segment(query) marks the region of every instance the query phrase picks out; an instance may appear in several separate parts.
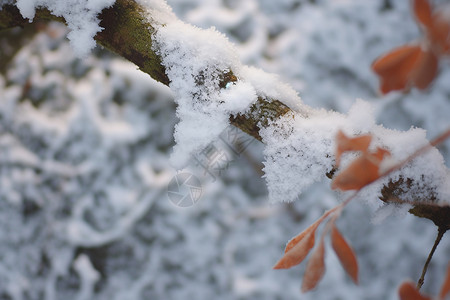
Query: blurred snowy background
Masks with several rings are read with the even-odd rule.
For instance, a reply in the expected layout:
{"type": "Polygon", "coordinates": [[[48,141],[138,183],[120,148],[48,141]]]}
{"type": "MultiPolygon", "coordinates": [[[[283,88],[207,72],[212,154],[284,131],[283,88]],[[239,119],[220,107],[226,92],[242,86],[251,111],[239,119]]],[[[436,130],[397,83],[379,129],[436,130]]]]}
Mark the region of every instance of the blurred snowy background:
{"type": "MultiPolygon", "coordinates": [[[[383,220],[385,207],[354,202],[347,208],[338,225],[356,251],[360,265],[360,286],[355,286],[345,274],[333,253],[328,250],[326,275],[316,291],[302,296],[299,291],[304,264],[287,271],[271,270],[281,256],[285,243],[339,201],[339,195],[330,191],[328,181],[316,184],[292,204],[268,204],[265,182],[261,177],[262,145],[255,141],[214,179],[193,163],[189,171],[202,181],[202,194],[197,204],[188,208],[175,207],[168,199],[167,186],[177,171],[169,163],[175,122],[175,106],[171,92],[129,63],[100,48],[85,59],[76,59],[66,39],[67,30],[62,24],[39,24],[0,33],[0,299],[338,299],[397,299],[396,288],[405,278],[417,279],[436,235],[436,229],[431,222],[406,215],[394,215],[383,220]],[[382,220],[375,225],[369,220],[382,220]]],[[[214,26],[236,43],[243,62],[277,74],[296,89],[307,105],[346,112],[358,97],[375,104],[379,122],[390,128],[405,130],[413,126],[424,128],[431,139],[450,125],[450,66],[443,65],[440,75],[428,92],[394,93],[382,98],[377,92],[378,81],[369,69],[373,59],[392,48],[417,38],[419,31],[410,13],[409,1],[361,0],[168,0],[176,14],[183,20],[204,28],[214,26]]],[[[436,295],[449,260],[450,239],[444,237],[430,266],[423,290],[436,295]]],[[[440,148],[449,166],[450,145],[448,141],[440,148]]]]}

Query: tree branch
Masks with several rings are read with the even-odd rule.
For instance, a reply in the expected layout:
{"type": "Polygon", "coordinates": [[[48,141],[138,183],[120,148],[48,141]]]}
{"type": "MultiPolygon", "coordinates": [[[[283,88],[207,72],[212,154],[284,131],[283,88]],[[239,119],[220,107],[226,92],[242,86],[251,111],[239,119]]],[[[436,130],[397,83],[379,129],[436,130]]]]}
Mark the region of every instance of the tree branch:
{"type": "MultiPolygon", "coordinates": [[[[154,25],[150,23],[145,15],[145,9],[133,0],[116,0],[115,4],[108,8],[104,9],[98,17],[100,21],[100,26],[104,29],[95,36],[95,40],[101,45],[113,52],[114,52],[137,65],[140,70],[148,74],[154,79],[166,85],[170,83],[160,58],[152,48],[153,41],[154,25]]],[[[261,141],[259,130],[258,123],[267,124],[268,119],[275,119],[291,110],[281,102],[275,99],[265,99],[259,98],[257,103],[251,108],[251,114],[247,115],[230,116],[230,123],[248,134],[261,141]]],[[[4,5],[2,10],[0,10],[0,30],[6,29],[27,24],[29,20],[22,17],[18,8],[14,5],[4,5]]],[[[66,23],[62,17],[53,16],[49,10],[45,8],[40,8],[36,10],[35,20],[53,20],[66,23]]],[[[221,79],[221,86],[226,86],[226,83],[238,80],[233,75],[229,73],[221,79]]]]}
{"type": "MultiPolygon", "coordinates": [[[[137,65],[140,70],[148,74],[154,79],[166,85],[171,84],[159,57],[152,48],[155,26],[147,16],[144,7],[132,0],[116,0],[114,5],[103,10],[99,16],[100,24],[104,29],[95,36],[95,40],[100,44],[137,65]]],[[[252,106],[249,113],[230,117],[230,123],[260,141],[259,128],[268,124],[270,120],[274,120],[291,111],[289,107],[276,99],[267,99],[259,98],[257,102],[252,106]]],[[[433,194],[429,194],[429,199],[422,199],[421,204],[416,205],[410,212],[417,216],[432,219],[435,223],[438,218],[440,225],[450,227],[450,217],[444,213],[448,212],[448,207],[442,207],[422,203],[433,200],[433,194]]],[[[15,5],[4,5],[0,10],[0,30],[28,24],[30,20],[24,19],[15,5]]],[[[391,183],[383,189],[383,202],[395,202],[404,192],[405,182],[391,182],[391,183]]],[[[48,9],[40,8],[36,10],[35,20],[53,20],[66,23],[63,18],[52,15],[48,9]]],[[[237,81],[231,70],[221,78],[220,86],[225,87],[228,82],[237,81]]],[[[406,185],[412,184],[406,178],[406,185]]]]}

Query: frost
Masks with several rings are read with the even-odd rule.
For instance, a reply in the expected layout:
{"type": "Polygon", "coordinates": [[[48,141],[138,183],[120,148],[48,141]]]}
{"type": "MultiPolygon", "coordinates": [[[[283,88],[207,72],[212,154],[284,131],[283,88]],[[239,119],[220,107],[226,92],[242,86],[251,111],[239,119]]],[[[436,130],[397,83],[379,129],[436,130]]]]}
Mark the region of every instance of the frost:
{"type": "Polygon", "coordinates": [[[16,4],[24,18],[29,18],[31,23],[35,15],[35,10],[40,7],[44,7],[49,9],[53,15],[64,17],[68,27],[71,31],[67,35],[70,41],[75,54],[79,57],[84,57],[94,48],[96,44],[93,38],[102,29],[99,25],[99,21],[97,15],[105,8],[112,6],[116,0],[68,0],[64,1],[54,0],[17,0],[16,4]]]}

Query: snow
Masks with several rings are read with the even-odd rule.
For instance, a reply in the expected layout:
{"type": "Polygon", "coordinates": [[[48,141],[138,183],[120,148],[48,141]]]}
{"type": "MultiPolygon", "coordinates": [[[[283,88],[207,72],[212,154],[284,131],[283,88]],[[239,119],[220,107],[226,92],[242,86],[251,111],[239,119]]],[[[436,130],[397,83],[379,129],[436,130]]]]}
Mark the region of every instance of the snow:
{"type": "Polygon", "coordinates": [[[184,167],[192,155],[203,149],[215,139],[229,124],[229,115],[245,111],[256,99],[255,89],[243,78],[234,84],[229,84],[223,92],[220,87],[220,78],[232,70],[236,76],[240,79],[240,64],[235,49],[227,40],[225,36],[220,34],[213,28],[206,30],[201,30],[180,21],[176,21],[157,28],[155,48],[162,57],[162,61],[166,68],[166,73],[171,81],[169,86],[174,93],[177,106],[177,115],[180,120],[176,127],[174,135],[176,143],[172,157],[172,162],[179,168],[184,167]]]}
{"type": "MultiPolygon", "coordinates": [[[[425,131],[421,129],[413,128],[406,132],[387,129],[382,126],[375,125],[374,109],[366,102],[359,100],[350,109],[347,116],[338,113],[321,110],[311,111],[306,118],[297,113],[289,114],[272,123],[266,128],[262,129],[260,133],[266,146],[264,151],[265,157],[264,170],[269,192],[269,198],[272,202],[283,201],[290,202],[294,200],[312,184],[326,179],[326,174],[332,170],[334,166],[335,137],[338,130],[343,130],[348,136],[371,133],[374,138],[371,148],[381,147],[390,151],[394,160],[400,162],[428,143],[425,131]]],[[[410,178],[412,182],[409,192],[404,195],[402,199],[409,202],[419,201],[426,202],[430,195],[436,196],[435,203],[448,206],[448,182],[450,182],[450,174],[439,151],[434,148],[415,159],[399,170],[372,184],[363,190],[361,197],[375,206],[382,204],[379,200],[383,186],[390,181],[395,182],[403,178],[410,178]]],[[[355,156],[348,157],[344,156],[342,170],[355,156]]]]}
{"type": "Polygon", "coordinates": [[[147,8],[148,14],[152,21],[157,22],[154,47],[155,51],[160,54],[168,76],[171,82],[169,86],[174,93],[177,106],[177,116],[180,120],[176,127],[174,135],[176,143],[172,156],[172,162],[178,169],[186,166],[192,155],[201,151],[216,138],[229,125],[228,116],[239,113],[243,113],[260,97],[264,99],[277,99],[284,102],[293,109],[306,112],[307,108],[302,106],[301,101],[296,92],[290,87],[279,80],[276,75],[266,73],[260,69],[244,66],[240,62],[238,53],[235,48],[224,35],[219,33],[214,27],[203,30],[175,19],[169,7],[165,6],[163,1],[141,1],[147,8]],[[220,88],[220,79],[231,70],[239,81],[227,84],[224,90],[220,88]]]}
{"type": "MultiPolygon", "coordinates": [[[[134,66],[100,49],[93,49],[80,61],[65,38],[65,26],[52,23],[29,39],[16,32],[8,34],[7,41],[26,40],[0,76],[0,298],[23,299],[235,299],[398,299],[396,288],[406,278],[417,279],[436,234],[436,228],[430,221],[405,214],[407,207],[385,206],[370,189],[345,209],[337,225],[357,253],[361,274],[359,286],[353,285],[331,251],[327,251],[327,272],[318,289],[302,296],[299,290],[304,264],[290,270],[276,271],[271,268],[282,254],[286,241],[303,230],[327,210],[339,203],[345,195],[331,191],[324,174],[333,164],[334,133],[340,128],[348,134],[373,133],[375,137],[372,147],[385,146],[392,152],[395,161],[401,160],[448,127],[449,68],[444,64],[436,83],[426,92],[395,93],[382,98],[376,93],[377,80],[369,68],[372,59],[391,48],[415,38],[418,31],[411,19],[407,1],[392,1],[393,9],[382,10],[382,1],[333,0],[317,1],[225,1],[171,0],[172,12],[164,1],[140,1],[156,12],[161,24],[173,22],[175,16],[198,27],[189,27],[183,40],[187,48],[174,55],[185,54],[198,62],[203,54],[207,58],[208,80],[232,67],[239,81],[219,90],[215,81],[209,81],[207,90],[195,90],[213,95],[203,103],[187,103],[180,112],[175,112],[174,97],[180,107],[188,98],[182,91],[192,92],[192,87],[176,81],[172,91],[152,80],[134,66]],[[192,129],[182,128],[195,140],[181,139],[177,158],[187,157],[215,137],[204,128],[220,129],[228,124],[221,109],[230,114],[244,111],[255,97],[280,99],[295,111],[264,130],[263,134],[268,148],[255,141],[214,181],[202,180],[203,195],[195,206],[184,209],[174,207],[167,198],[167,186],[176,171],[169,159],[177,113],[185,124],[199,125],[188,114],[201,118],[201,140],[192,129]],[[198,54],[192,52],[202,37],[211,40],[198,54]],[[218,52],[228,64],[206,51],[217,48],[213,41],[225,47],[218,52]],[[261,180],[259,162],[264,161],[267,177],[261,180]],[[269,204],[273,200],[292,200],[296,202],[269,204]],[[223,32],[236,45],[232,46],[218,31],[223,32]],[[277,167],[278,163],[286,166],[285,174],[277,167]],[[282,157],[277,151],[295,155],[282,157]]],[[[424,176],[441,198],[449,194],[448,169],[450,143],[417,158],[401,171],[409,176],[424,176]]],[[[423,289],[428,294],[436,295],[448,262],[449,240],[444,237],[431,263],[423,289]]],[[[166,61],[182,70],[169,70],[190,80],[187,71],[201,72],[194,64],[168,56],[166,61]]],[[[175,21],[162,34],[168,33],[167,49],[175,46],[176,29],[185,25],[175,21]]],[[[105,2],[91,2],[92,9],[99,9],[105,2]]],[[[345,166],[354,156],[346,155],[341,163],[345,166]]]]}

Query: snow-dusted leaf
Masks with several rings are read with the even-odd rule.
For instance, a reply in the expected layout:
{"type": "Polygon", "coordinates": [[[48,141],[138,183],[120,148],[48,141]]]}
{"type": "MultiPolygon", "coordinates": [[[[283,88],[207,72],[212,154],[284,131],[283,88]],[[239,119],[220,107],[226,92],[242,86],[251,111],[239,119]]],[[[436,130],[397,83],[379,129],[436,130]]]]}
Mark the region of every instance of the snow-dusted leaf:
{"type": "Polygon", "coordinates": [[[358,265],[355,254],[352,249],[341,234],[333,223],[331,234],[331,238],[332,246],[340,261],[345,270],[356,284],[358,283],[358,265]]]}
{"type": "Polygon", "coordinates": [[[441,288],[441,290],[439,294],[439,298],[440,300],[444,300],[446,297],[450,295],[450,263],[447,268],[447,271],[446,276],[444,280],[444,282],[441,288]]]}
{"type": "Polygon", "coordinates": [[[323,237],[320,242],[314,251],[309,260],[306,269],[301,288],[302,292],[306,292],[314,289],[323,276],[325,272],[324,256],[325,252],[324,243],[323,237]]]}
{"type": "Polygon", "coordinates": [[[412,282],[407,281],[407,282],[402,283],[398,291],[400,299],[401,300],[431,300],[431,298],[421,295],[412,282]]]}
{"type": "Polygon", "coordinates": [[[363,153],[360,157],[356,159],[345,169],[337,174],[334,178],[331,184],[332,189],[349,190],[357,190],[374,181],[379,178],[379,166],[382,160],[385,155],[389,155],[389,153],[386,149],[378,148],[375,153],[363,153]]]}
{"type": "Polygon", "coordinates": [[[343,152],[350,151],[366,151],[371,143],[372,137],[371,135],[363,135],[352,138],[347,137],[343,132],[344,131],[339,130],[336,136],[336,166],[340,166],[340,159],[343,152]]]}
{"type": "Polygon", "coordinates": [[[276,269],[282,269],[291,268],[291,267],[301,263],[306,257],[310,251],[314,247],[315,241],[315,229],[307,231],[310,228],[308,228],[306,233],[289,251],[285,252],[284,256],[281,258],[273,268],[276,269]]]}

